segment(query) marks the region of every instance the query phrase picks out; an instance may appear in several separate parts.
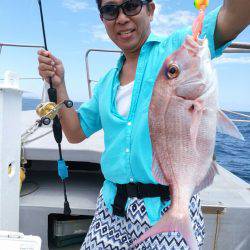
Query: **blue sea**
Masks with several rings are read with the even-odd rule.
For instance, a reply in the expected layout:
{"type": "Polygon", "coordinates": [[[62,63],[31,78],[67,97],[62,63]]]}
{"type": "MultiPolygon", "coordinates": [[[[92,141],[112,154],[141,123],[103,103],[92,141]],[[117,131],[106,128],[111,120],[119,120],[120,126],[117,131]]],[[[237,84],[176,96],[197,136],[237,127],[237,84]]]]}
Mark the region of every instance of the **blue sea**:
{"type": "MultiPolygon", "coordinates": [[[[250,183],[250,123],[241,123],[237,122],[236,124],[239,129],[243,135],[245,139],[245,141],[238,140],[226,135],[218,133],[216,143],[216,154],[217,162],[224,167],[239,177],[250,183]]],[[[30,110],[35,109],[40,102],[40,100],[36,99],[23,99],[23,110],[30,110]]],[[[235,119],[245,119],[237,115],[233,115],[229,114],[229,117],[235,119]]],[[[74,105],[75,108],[78,108],[81,103],[75,102],[74,105]]],[[[250,112],[244,112],[238,111],[238,112],[250,115],[250,112]]]]}

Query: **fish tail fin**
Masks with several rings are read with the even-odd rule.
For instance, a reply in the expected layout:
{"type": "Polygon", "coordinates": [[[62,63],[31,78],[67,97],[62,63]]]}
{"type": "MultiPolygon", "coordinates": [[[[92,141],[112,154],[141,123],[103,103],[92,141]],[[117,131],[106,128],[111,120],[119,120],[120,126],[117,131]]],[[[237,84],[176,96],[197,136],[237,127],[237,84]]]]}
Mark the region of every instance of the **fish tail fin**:
{"type": "Polygon", "coordinates": [[[218,110],[217,117],[217,131],[221,133],[223,133],[241,140],[244,140],[244,138],[242,134],[241,134],[239,130],[231,120],[222,110],[218,110]]]}
{"type": "Polygon", "coordinates": [[[181,216],[180,214],[175,212],[171,207],[164,215],[157,224],[152,227],[148,230],[135,241],[133,242],[133,246],[135,247],[142,242],[148,238],[157,234],[167,232],[178,232],[182,235],[185,240],[187,245],[189,246],[191,250],[197,250],[199,249],[196,238],[195,237],[193,231],[193,229],[190,217],[188,210],[187,210],[185,214],[181,212],[181,216]]]}

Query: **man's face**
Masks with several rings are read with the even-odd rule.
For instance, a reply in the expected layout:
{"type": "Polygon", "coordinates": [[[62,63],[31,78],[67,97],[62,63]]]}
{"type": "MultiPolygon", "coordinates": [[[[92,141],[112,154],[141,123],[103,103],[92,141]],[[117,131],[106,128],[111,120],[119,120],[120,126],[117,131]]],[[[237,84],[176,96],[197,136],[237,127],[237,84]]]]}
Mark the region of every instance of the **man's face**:
{"type": "MultiPolygon", "coordinates": [[[[112,41],[124,52],[134,52],[139,50],[146,40],[150,32],[150,21],[152,20],[155,7],[154,3],[149,3],[150,5],[149,10],[146,5],[143,5],[140,13],[134,16],[126,16],[121,9],[117,19],[110,21],[106,20],[102,18],[102,20],[105,26],[107,33],[112,41]]],[[[113,4],[120,5],[127,0],[102,0],[102,6],[109,4],[113,4]]]]}

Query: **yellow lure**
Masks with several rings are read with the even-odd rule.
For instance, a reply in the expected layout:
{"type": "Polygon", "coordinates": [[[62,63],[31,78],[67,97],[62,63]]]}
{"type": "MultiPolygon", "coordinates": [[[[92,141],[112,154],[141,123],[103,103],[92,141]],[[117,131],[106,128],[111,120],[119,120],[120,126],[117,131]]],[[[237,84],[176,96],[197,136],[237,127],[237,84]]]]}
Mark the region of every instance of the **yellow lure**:
{"type": "Polygon", "coordinates": [[[195,0],[194,2],[194,6],[199,10],[205,8],[209,5],[209,0],[195,0]]]}

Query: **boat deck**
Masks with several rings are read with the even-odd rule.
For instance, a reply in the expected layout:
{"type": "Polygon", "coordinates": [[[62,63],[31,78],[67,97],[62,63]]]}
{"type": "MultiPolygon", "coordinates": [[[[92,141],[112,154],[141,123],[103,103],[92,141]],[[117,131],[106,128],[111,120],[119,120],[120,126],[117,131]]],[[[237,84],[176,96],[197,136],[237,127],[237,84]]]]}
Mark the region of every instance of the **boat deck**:
{"type": "MultiPolygon", "coordinates": [[[[206,240],[204,249],[212,249],[216,238],[217,249],[235,249],[240,243],[242,248],[236,249],[249,249],[250,243],[250,238],[248,234],[250,227],[249,223],[244,222],[250,218],[250,185],[234,175],[222,167],[220,167],[219,172],[212,185],[204,190],[200,193],[206,226],[206,240]],[[234,232],[242,232],[246,232],[242,236],[241,241],[234,232]],[[220,224],[220,228],[218,230],[218,224],[220,224]],[[227,241],[223,240],[227,237],[227,241]]],[[[62,213],[63,209],[63,197],[62,186],[56,172],[51,170],[56,169],[56,164],[55,162],[58,158],[58,149],[53,137],[53,133],[48,133],[52,128],[48,126],[40,128],[27,139],[32,141],[24,145],[26,159],[32,161],[32,170],[28,176],[31,182],[24,184],[23,191],[32,189],[32,185],[39,184],[39,189],[35,192],[29,195],[22,197],[20,203],[20,210],[23,215],[20,219],[21,230],[26,233],[24,224],[30,213],[39,211],[44,214],[44,218],[50,213],[62,213]]],[[[67,182],[67,189],[68,197],[73,213],[78,214],[93,215],[95,210],[96,200],[99,191],[102,184],[103,178],[99,171],[82,171],[78,168],[73,167],[67,182]]],[[[63,154],[65,161],[72,161],[81,163],[85,162],[94,163],[99,163],[101,155],[104,149],[103,136],[103,132],[101,131],[79,144],[71,144],[64,138],[62,144],[63,154]]],[[[26,128],[33,124],[37,118],[34,111],[25,111],[23,114],[23,128],[26,128]]],[[[38,232],[39,236],[45,232],[38,232]]],[[[33,230],[37,230],[34,225],[33,230]]]]}

